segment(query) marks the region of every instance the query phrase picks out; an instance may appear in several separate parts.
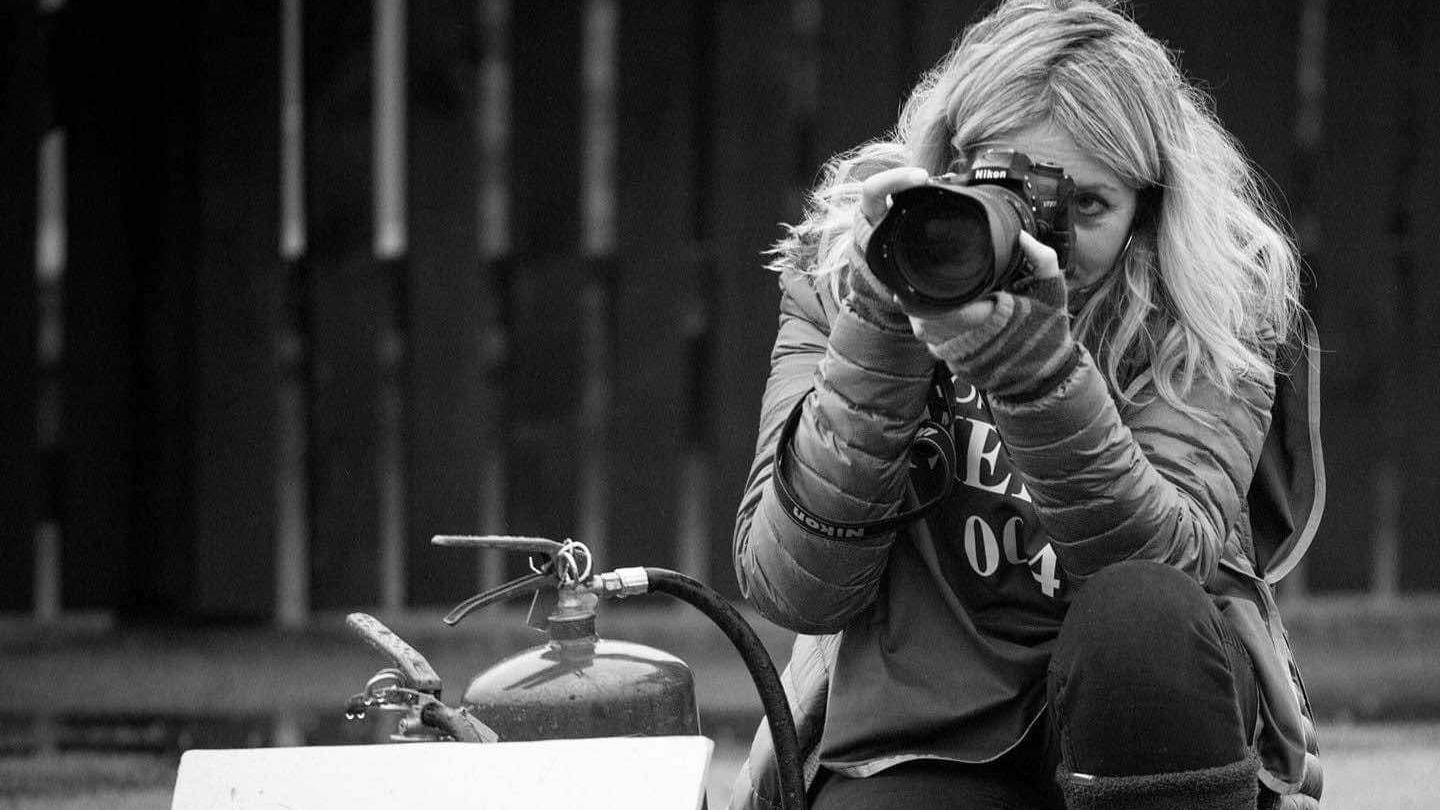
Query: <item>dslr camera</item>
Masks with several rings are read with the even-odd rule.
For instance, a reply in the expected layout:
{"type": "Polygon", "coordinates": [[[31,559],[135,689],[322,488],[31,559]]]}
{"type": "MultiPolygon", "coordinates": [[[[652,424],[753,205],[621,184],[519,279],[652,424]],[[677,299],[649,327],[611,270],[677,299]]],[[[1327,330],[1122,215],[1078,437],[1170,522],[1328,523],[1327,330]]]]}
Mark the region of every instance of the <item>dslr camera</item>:
{"type": "Polygon", "coordinates": [[[1020,231],[1026,231],[1056,251],[1062,271],[1070,268],[1072,239],[1071,214],[1075,184],[1060,165],[1033,161],[1024,153],[1006,149],[990,149],[976,157],[965,172],[930,177],[925,184],[894,193],[891,208],[872,234],[865,256],[871,270],[905,305],[953,309],[995,290],[1010,289],[1029,275],[1028,265],[1017,243],[1020,231]]]}

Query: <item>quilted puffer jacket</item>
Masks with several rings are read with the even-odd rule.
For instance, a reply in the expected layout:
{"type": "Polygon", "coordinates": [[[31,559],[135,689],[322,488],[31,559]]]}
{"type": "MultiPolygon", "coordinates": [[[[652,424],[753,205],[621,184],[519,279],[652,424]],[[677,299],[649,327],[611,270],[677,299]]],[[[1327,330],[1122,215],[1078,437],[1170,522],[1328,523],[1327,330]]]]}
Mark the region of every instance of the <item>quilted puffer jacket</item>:
{"type": "MultiPolygon", "coordinates": [[[[1128,402],[1115,399],[1086,351],[1076,346],[1076,361],[1056,386],[1030,401],[989,400],[992,416],[1067,574],[1077,581],[1120,559],[1151,559],[1179,567],[1203,584],[1252,656],[1262,695],[1257,748],[1262,764],[1260,780],[1290,808],[1314,807],[1320,791],[1320,768],[1309,708],[1263,566],[1287,569],[1309,538],[1256,553],[1247,499],[1270,427],[1276,387],[1267,381],[1244,381],[1230,398],[1201,382],[1193,386],[1186,401],[1209,417],[1201,421],[1182,413],[1156,395],[1151,377],[1143,373],[1128,387],[1128,402]]],[[[891,546],[924,524],[865,542],[838,541],[804,529],[783,510],[772,482],[777,442],[789,414],[804,401],[790,450],[794,457],[791,489],[814,512],[850,521],[877,519],[897,512],[907,493],[909,444],[919,426],[934,358],[909,336],[887,331],[859,316],[823,278],[791,271],[780,274],[780,323],[761,413],[757,451],[737,519],[732,551],[742,591],[762,615],[801,634],[785,677],[811,777],[825,710],[825,688],[838,646],[831,639],[874,600],[891,546]]],[[[778,777],[764,723],[737,782],[732,807],[778,807],[778,777]]]]}

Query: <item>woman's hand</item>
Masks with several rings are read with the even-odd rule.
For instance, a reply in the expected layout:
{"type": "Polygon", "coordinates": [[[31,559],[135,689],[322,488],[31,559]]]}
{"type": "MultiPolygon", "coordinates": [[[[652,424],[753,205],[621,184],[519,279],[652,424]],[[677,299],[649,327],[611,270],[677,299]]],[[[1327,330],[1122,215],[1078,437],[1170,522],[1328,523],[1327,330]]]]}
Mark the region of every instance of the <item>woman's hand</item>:
{"type": "MultiPolygon", "coordinates": [[[[870,305],[897,308],[905,314],[916,337],[929,346],[938,346],[983,323],[989,318],[994,308],[994,302],[988,297],[983,297],[956,308],[934,308],[904,304],[878,281],[867,266],[862,289],[873,298],[882,296],[888,300],[870,305]]],[[[862,264],[874,229],[889,211],[891,195],[927,182],[929,175],[924,169],[917,167],[898,167],[875,173],[862,183],[859,211],[854,231],[854,245],[862,264]]],[[[1061,277],[1056,251],[1023,230],[1019,235],[1019,247],[1030,267],[1032,276],[1036,281],[1061,277]]]]}
{"type": "Polygon", "coordinates": [[[927,182],[929,175],[922,167],[906,166],[882,171],[868,177],[862,184],[860,200],[860,211],[864,222],[868,227],[863,235],[857,233],[857,247],[861,248],[862,256],[868,243],[869,235],[889,211],[890,195],[910,188],[923,185],[927,182]]]}
{"type": "MultiPolygon", "coordinates": [[[[991,314],[995,304],[986,296],[959,307],[943,309],[903,304],[868,271],[865,285],[889,298],[885,303],[904,312],[915,335],[929,346],[939,345],[984,322],[991,314]]],[[[888,212],[891,195],[926,183],[929,175],[923,168],[910,166],[893,168],[873,174],[862,183],[858,215],[854,233],[855,248],[862,261],[866,254],[869,240],[875,228],[888,212]]],[[[1061,273],[1056,252],[1023,230],[1019,236],[1019,246],[1036,280],[1059,277],[1061,273]]]]}
{"type": "MultiPolygon", "coordinates": [[[[991,315],[995,303],[988,297],[982,297],[957,308],[951,309],[905,308],[915,335],[929,346],[938,346],[983,323],[991,315]]],[[[1061,276],[1056,251],[1022,230],[1019,234],[1019,247],[1030,267],[1032,277],[1037,280],[1053,279],[1061,276]]]]}
{"type": "Polygon", "coordinates": [[[926,183],[929,174],[919,167],[898,167],[879,172],[863,181],[851,233],[850,305],[861,318],[890,332],[906,335],[911,331],[906,313],[901,307],[893,294],[873,273],[867,264],[866,253],[875,228],[888,212],[890,195],[926,183]]]}

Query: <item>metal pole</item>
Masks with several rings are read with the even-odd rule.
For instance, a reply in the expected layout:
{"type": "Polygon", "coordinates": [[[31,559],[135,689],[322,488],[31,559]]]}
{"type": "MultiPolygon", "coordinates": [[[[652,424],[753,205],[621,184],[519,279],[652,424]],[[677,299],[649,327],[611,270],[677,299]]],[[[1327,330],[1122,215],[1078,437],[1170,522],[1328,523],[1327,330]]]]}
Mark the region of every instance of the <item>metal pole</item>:
{"type": "Polygon", "coordinates": [[[304,261],[307,249],[304,160],[304,118],[302,0],[283,0],[281,11],[281,135],[279,255],[286,268],[285,300],[276,343],[276,360],[280,377],[276,395],[278,427],[275,491],[276,518],[275,621],[282,628],[299,628],[307,623],[309,615],[310,480],[309,471],[309,350],[307,334],[308,281],[304,261]]]}
{"type": "MultiPolygon", "coordinates": [[[[481,270],[489,278],[484,291],[489,298],[478,303],[484,312],[480,346],[485,390],[481,392],[486,424],[479,427],[482,470],[478,484],[479,522],[483,534],[505,534],[508,530],[507,503],[508,458],[505,431],[505,372],[508,342],[503,319],[503,289],[498,282],[499,264],[511,251],[510,170],[512,73],[508,43],[511,0],[482,0],[479,6],[482,53],[478,76],[479,98],[476,126],[479,140],[477,227],[481,270]]],[[[482,591],[499,586],[507,577],[504,551],[488,549],[476,551],[477,579],[482,591]]]]}
{"type": "Polygon", "coordinates": [[[389,314],[381,328],[378,363],[381,372],[378,471],[381,606],[389,613],[403,610],[406,600],[406,491],[404,380],[406,363],[407,277],[406,255],[408,248],[406,193],[407,143],[405,0],[374,0],[373,71],[373,176],[374,252],[390,282],[389,314]]]}
{"type": "MultiPolygon", "coordinates": [[[[54,470],[60,461],[64,407],[61,374],[65,345],[64,280],[68,259],[68,242],[66,200],[66,131],[55,128],[43,135],[38,156],[37,177],[36,284],[39,301],[37,360],[39,376],[36,429],[39,454],[47,470],[54,470]]],[[[62,551],[64,528],[60,519],[59,501],[64,497],[57,476],[47,475],[43,487],[46,505],[35,528],[33,612],[37,623],[58,622],[63,612],[62,551]]]]}
{"type": "Polygon", "coordinates": [[[616,0],[586,0],[582,52],[581,251],[591,270],[582,291],[584,382],[578,422],[580,454],[578,534],[602,562],[609,559],[608,507],[611,488],[608,453],[608,435],[611,403],[610,292],[605,272],[606,262],[614,256],[616,240],[616,207],[615,164],[617,157],[617,73],[618,5],[616,0]]]}
{"type": "Polygon", "coordinates": [[[695,55],[695,93],[691,114],[692,172],[690,180],[694,201],[691,236],[696,248],[693,283],[685,299],[686,312],[683,324],[687,358],[683,442],[678,496],[680,569],[701,582],[710,581],[712,534],[710,523],[714,465],[709,409],[713,343],[713,321],[710,308],[715,300],[716,260],[711,221],[713,159],[710,121],[713,114],[713,91],[715,6],[713,0],[702,0],[696,7],[692,38],[695,55]]]}
{"type": "MultiPolygon", "coordinates": [[[[1301,14],[1296,69],[1297,107],[1293,136],[1295,147],[1295,224],[1299,250],[1307,265],[1318,257],[1320,248],[1320,224],[1314,201],[1316,175],[1319,169],[1322,147],[1325,80],[1325,45],[1327,10],[1327,0],[1304,0],[1301,14]]],[[[1284,595],[1291,601],[1303,600],[1308,594],[1307,567],[1303,559],[1284,579],[1284,595]]]]}

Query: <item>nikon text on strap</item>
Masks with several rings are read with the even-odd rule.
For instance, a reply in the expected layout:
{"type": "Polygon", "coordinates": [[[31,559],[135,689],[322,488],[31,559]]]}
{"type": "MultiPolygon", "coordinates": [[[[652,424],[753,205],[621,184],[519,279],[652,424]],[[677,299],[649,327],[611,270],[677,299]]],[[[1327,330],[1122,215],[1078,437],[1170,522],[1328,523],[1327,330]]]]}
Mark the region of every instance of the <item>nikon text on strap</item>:
{"type": "Polygon", "coordinates": [[[835,539],[865,540],[882,536],[923,517],[940,503],[951,492],[956,466],[956,452],[947,416],[954,399],[954,393],[948,370],[942,365],[937,365],[934,386],[940,399],[939,414],[934,414],[921,425],[909,451],[912,457],[935,458],[941,476],[940,491],[913,508],[888,517],[866,521],[847,521],[835,520],[818,515],[800,504],[788,480],[790,445],[800,422],[808,392],[797,401],[781,431],[776,449],[773,476],[776,495],[787,516],[808,533],[835,539]]]}

